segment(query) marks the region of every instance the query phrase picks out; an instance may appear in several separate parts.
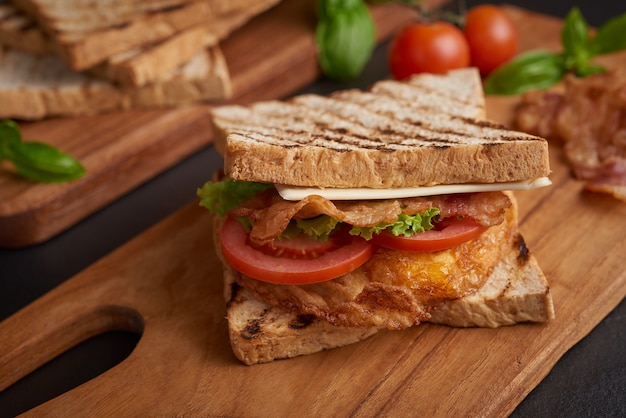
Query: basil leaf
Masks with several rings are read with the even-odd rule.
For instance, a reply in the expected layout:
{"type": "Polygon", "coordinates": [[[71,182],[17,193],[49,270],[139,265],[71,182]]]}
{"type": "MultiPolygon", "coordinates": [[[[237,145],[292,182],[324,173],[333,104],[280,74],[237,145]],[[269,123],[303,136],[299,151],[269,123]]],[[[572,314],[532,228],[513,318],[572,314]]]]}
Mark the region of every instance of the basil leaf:
{"type": "Polygon", "coordinates": [[[317,3],[317,15],[319,20],[328,20],[332,19],[346,10],[350,10],[363,4],[363,0],[319,0],[317,3]]]}
{"type": "Polygon", "coordinates": [[[606,72],[606,70],[603,66],[597,65],[586,64],[580,68],[577,68],[575,72],[576,76],[581,77],[585,77],[593,74],[606,72]]]}
{"type": "Polygon", "coordinates": [[[0,122],[0,161],[7,156],[10,152],[10,148],[16,144],[22,142],[21,132],[17,124],[10,120],[4,120],[0,122]]]}
{"type": "Polygon", "coordinates": [[[590,43],[590,47],[593,54],[603,54],[610,53],[626,49],[626,13],[622,14],[622,15],[612,18],[601,26],[598,30],[595,36],[590,43]]]}
{"type": "Polygon", "coordinates": [[[345,81],[358,76],[369,59],[375,46],[375,27],[368,8],[363,2],[345,2],[350,5],[357,4],[352,7],[343,9],[335,9],[325,12],[324,16],[331,17],[319,20],[316,30],[315,37],[318,50],[318,60],[321,68],[325,75],[338,81],[345,81]]]}
{"type": "Polygon", "coordinates": [[[552,52],[541,50],[537,50],[523,54],[491,73],[485,81],[484,88],[486,94],[503,95],[513,95],[520,94],[531,89],[541,89],[546,88],[555,84],[562,79],[566,72],[563,56],[552,52]]]}
{"type": "Polygon", "coordinates": [[[61,182],[74,180],[82,177],[85,173],[84,167],[75,159],[70,155],[61,151],[54,147],[44,143],[36,142],[18,142],[13,144],[9,147],[7,157],[14,165],[19,174],[27,178],[40,182],[61,182]]]}
{"type": "Polygon", "coordinates": [[[577,7],[573,7],[567,15],[565,19],[561,34],[561,39],[564,50],[565,64],[566,68],[575,71],[586,66],[592,54],[590,47],[589,28],[587,23],[577,7]]]}

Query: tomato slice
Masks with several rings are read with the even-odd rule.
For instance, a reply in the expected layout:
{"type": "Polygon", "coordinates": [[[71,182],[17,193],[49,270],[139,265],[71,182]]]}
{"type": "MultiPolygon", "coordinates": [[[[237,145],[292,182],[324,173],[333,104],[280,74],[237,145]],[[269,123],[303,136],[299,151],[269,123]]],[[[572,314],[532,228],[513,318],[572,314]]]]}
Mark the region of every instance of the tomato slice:
{"type": "Polygon", "coordinates": [[[349,243],[345,240],[329,239],[325,241],[316,240],[309,237],[302,233],[301,235],[287,239],[274,240],[270,243],[260,246],[256,246],[253,244],[248,244],[267,254],[279,257],[283,257],[299,259],[312,259],[317,258],[326,253],[349,243]]]}
{"type": "Polygon", "coordinates": [[[386,230],[372,238],[374,243],[386,248],[403,251],[435,252],[451,248],[468,241],[476,238],[484,232],[488,228],[474,221],[466,219],[448,219],[439,223],[438,228],[416,234],[410,237],[400,236],[396,236],[386,230]]]}
{"type": "MultiPolygon", "coordinates": [[[[221,246],[224,256],[231,266],[243,274],[255,279],[276,284],[308,284],[331,280],[354,270],[370,259],[374,253],[375,245],[359,237],[350,237],[346,244],[326,251],[315,258],[305,258],[279,257],[249,245],[247,233],[242,225],[236,220],[228,217],[225,221],[221,230],[221,246]]],[[[303,249],[302,238],[298,238],[298,242],[293,243],[303,249]]],[[[285,247],[288,240],[281,240],[281,247],[285,247]]]]}

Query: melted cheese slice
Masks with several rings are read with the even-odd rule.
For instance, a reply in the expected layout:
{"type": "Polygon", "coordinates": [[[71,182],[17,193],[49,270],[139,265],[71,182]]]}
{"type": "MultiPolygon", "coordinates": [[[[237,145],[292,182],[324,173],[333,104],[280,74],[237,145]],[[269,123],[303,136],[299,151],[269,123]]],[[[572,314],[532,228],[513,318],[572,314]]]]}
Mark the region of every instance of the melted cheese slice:
{"type": "Polygon", "coordinates": [[[301,200],[310,195],[318,195],[330,200],[368,200],[387,199],[463,193],[514,190],[528,190],[548,186],[552,184],[548,177],[543,177],[533,180],[516,182],[483,184],[473,184],[441,185],[417,187],[383,189],[363,188],[351,188],[339,189],[327,188],[299,187],[280,185],[276,185],[277,190],[283,199],[295,201],[301,200]]]}

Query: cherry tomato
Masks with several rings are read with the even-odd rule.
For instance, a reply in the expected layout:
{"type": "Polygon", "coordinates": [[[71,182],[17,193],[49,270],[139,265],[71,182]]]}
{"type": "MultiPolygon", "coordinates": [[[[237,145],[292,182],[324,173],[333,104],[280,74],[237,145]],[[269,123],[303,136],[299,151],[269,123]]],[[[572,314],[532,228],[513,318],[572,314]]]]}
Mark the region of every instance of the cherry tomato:
{"type": "Polygon", "coordinates": [[[450,70],[470,66],[470,50],[462,31],[452,24],[441,21],[432,23],[414,23],[407,26],[395,36],[390,47],[390,53],[389,57],[390,69],[394,77],[399,80],[406,79],[411,75],[423,72],[436,73],[443,73],[450,70]]]}
{"type": "Polygon", "coordinates": [[[486,75],[496,68],[513,58],[517,52],[519,40],[517,29],[506,13],[499,7],[492,5],[480,5],[470,9],[465,16],[465,22],[464,33],[470,47],[471,65],[479,69],[482,75],[486,75]]]}
{"type": "Polygon", "coordinates": [[[378,245],[386,248],[403,251],[433,252],[448,249],[475,238],[476,238],[488,228],[470,220],[452,219],[443,221],[437,229],[429,230],[409,237],[401,236],[396,236],[386,230],[374,237],[373,241],[378,245]]]}
{"type": "MultiPolygon", "coordinates": [[[[325,252],[315,258],[278,257],[261,249],[252,247],[248,242],[247,233],[241,224],[236,220],[228,217],[221,230],[221,247],[225,258],[235,269],[249,277],[262,281],[279,284],[305,284],[326,281],[338,277],[356,269],[371,258],[375,248],[374,244],[359,237],[349,237],[346,244],[325,252]]],[[[303,244],[303,238],[299,237],[293,245],[301,249],[310,244],[303,244]]],[[[285,247],[288,240],[282,240],[280,246],[285,247]]],[[[317,248],[317,244],[311,244],[313,248],[317,248]]]]}

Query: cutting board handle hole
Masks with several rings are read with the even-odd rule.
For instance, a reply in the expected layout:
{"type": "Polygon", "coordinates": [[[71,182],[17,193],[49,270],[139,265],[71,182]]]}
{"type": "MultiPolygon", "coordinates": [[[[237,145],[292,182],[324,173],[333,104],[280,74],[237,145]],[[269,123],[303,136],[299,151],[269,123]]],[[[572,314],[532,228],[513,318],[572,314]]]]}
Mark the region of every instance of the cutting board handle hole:
{"type": "Polygon", "coordinates": [[[97,377],[120,364],[132,353],[140,339],[141,335],[133,332],[123,331],[112,331],[95,336],[68,350],[42,366],[0,393],[0,403],[3,416],[16,416],[25,412],[58,396],[70,391],[76,387],[97,377]]]}
{"type": "Polygon", "coordinates": [[[25,368],[32,370],[0,393],[1,416],[16,416],[97,377],[118,365],[131,355],[141,338],[144,328],[144,320],[141,314],[132,308],[116,305],[103,305],[98,307],[78,308],[64,320],[58,320],[56,326],[38,334],[12,359],[11,363],[31,363],[25,368]],[[62,377],[52,381],[49,376],[62,377]]]}

